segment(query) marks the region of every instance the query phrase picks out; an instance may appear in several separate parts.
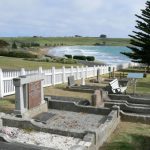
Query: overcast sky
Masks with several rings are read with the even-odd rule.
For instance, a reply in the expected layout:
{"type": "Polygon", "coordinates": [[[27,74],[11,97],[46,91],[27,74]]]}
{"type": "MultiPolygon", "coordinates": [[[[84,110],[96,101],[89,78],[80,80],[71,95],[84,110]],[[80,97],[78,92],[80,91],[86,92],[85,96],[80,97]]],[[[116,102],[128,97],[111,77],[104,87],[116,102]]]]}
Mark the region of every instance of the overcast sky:
{"type": "Polygon", "coordinates": [[[145,4],[146,0],[0,0],[0,37],[9,36],[31,36],[35,35],[42,36],[72,36],[76,34],[84,36],[98,36],[101,34],[106,34],[110,37],[128,37],[128,34],[131,34],[133,29],[136,24],[135,20],[136,20],[135,14],[141,14],[140,9],[145,8],[145,4]]]}

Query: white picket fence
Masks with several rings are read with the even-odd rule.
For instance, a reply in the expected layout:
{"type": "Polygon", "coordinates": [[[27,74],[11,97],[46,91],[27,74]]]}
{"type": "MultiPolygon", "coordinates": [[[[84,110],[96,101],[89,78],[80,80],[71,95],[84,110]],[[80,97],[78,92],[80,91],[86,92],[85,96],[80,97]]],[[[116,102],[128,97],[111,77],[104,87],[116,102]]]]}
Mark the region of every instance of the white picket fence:
{"type": "Polygon", "coordinates": [[[44,83],[44,87],[47,87],[53,85],[64,83],[66,83],[68,79],[68,75],[69,76],[73,75],[75,78],[75,80],[78,80],[82,78],[82,77],[87,78],[93,77],[97,75],[97,70],[99,67],[100,71],[100,75],[109,73],[108,72],[108,67],[111,67],[111,70],[113,70],[112,68],[114,67],[116,71],[117,70],[122,68],[126,68],[130,65],[131,67],[131,64],[123,64],[125,65],[118,66],[103,66],[85,67],[75,67],[67,68],[63,67],[60,69],[55,69],[55,67],[50,68],[52,69],[43,70],[42,67],[38,67],[40,68],[36,70],[26,70],[23,68],[19,71],[2,71],[2,69],[0,69],[0,98],[4,97],[5,96],[10,95],[15,93],[15,88],[13,84],[13,79],[23,75],[38,74],[40,74],[39,73],[43,75],[44,83]]]}
{"type": "Polygon", "coordinates": [[[55,69],[55,67],[50,68],[52,69],[43,70],[40,66],[38,70],[26,70],[23,68],[19,71],[2,71],[2,69],[0,69],[0,97],[2,97],[16,93],[15,92],[15,88],[13,84],[13,79],[18,77],[20,76],[34,74],[39,74],[39,73],[43,75],[44,83],[44,87],[64,83],[66,83],[68,79],[68,76],[74,75],[75,79],[76,80],[80,79],[83,77],[87,78],[96,76],[98,67],[100,70],[100,74],[104,74],[108,73],[108,66],[104,66],[84,67],[80,67],[76,67],[67,68],[63,67],[60,69],[55,69]]]}

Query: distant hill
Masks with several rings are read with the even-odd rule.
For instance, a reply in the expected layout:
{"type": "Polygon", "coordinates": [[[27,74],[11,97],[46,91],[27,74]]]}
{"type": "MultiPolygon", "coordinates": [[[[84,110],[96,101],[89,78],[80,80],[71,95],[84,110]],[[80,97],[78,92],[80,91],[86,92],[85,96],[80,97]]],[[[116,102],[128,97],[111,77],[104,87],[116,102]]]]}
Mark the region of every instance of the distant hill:
{"type": "Polygon", "coordinates": [[[41,45],[39,46],[44,46],[48,47],[53,46],[66,46],[83,45],[99,45],[116,46],[125,46],[129,45],[129,43],[130,39],[126,38],[107,38],[93,37],[38,37],[38,35],[35,39],[35,37],[26,37],[6,38],[2,38],[0,39],[4,40],[10,44],[12,44],[14,41],[19,44],[22,43],[31,43],[33,42],[38,43],[41,45]]]}

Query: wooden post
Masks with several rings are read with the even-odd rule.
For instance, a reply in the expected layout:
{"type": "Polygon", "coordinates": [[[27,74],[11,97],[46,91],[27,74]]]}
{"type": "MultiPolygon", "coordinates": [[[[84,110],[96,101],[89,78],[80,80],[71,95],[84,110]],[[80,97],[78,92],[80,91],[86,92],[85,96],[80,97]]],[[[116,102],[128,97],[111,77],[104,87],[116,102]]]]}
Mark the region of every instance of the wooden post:
{"type": "Polygon", "coordinates": [[[73,69],[74,70],[73,66],[71,66],[71,75],[74,75],[73,69]]]}
{"type": "Polygon", "coordinates": [[[1,67],[0,69],[0,97],[1,99],[4,95],[4,90],[3,77],[3,73],[1,67]]]}
{"type": "Polygon", "coordinates": [[[55,67],[52,67],[52,85],[55,85],[55,67]]]}
{"type": "Polygon", "coordinates": [[[22,76],[26,75],[25,70],[24,68],[21,68],[21,74],[22,76]]]}
{"type": "Polygon", "coordinates": [[[137,79],[134,79],[133,92],[134,96],[136,92],[136,85],[137,79]]]}
{"type": "Polygon", "coordinates": [[[115,68],[113,66],[113,75],[112,75],[114,79],[115,77],[115,68]]]}
{"type": "Polygon", "coordinates": [[[65,66],[63,66],[62,69],[62,75],[63,83],[67,82],[66,81],[66,75],[65,70],[65,66]]]}
{"type": "Polygon", "coordinates": [[[86,66],[86,78],[88,78],[88,66],[86,66]]]}
{"type": "Polygon", "coordinates": [[[80,77],[79,76],[79,66],[77,66],[77,81],[80,77]]]}
{"type": "Polygon", "coordinates": [[[42,67],[39,67],[39,73],[41,73],[42,75],[43,71],[42,67]]]}

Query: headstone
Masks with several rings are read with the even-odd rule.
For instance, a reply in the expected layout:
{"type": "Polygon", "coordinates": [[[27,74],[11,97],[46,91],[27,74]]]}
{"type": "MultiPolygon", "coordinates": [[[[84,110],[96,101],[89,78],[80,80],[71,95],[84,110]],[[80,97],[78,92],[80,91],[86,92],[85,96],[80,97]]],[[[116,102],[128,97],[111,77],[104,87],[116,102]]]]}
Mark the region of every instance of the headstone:
{"type": "MultiPolygon", "coordinates": [[[[18,78],[16,78],[13,80],[15,88],[15,94],[16,98],[15,105],[15,114],[18,116],[22,117],[27,115],[32,116],[35,114],[36,115],[42,111],[43,111],[44,107],[44,103],[46,107],[47,103],[44,100],[43,90],[42,79],[43,81],[42,75],[28,75],[26,76],[21,76],[18,78]]],[[[46,108],[45,106],[45,112],[46,110],[47,106],[46,108]]]]}
{"type": "Polygon", "coordinates": [[[81,85],[85,85],[85,78],[83,76],[81,79],[81,85]]]}
{"type": "Polygon", "coordinates": [[[100,80],[100,75],[99,77],[100,73],[100,69],[97,69],[97,81],[99,84],[100,80]]]}
{"type": "Polygon", "coordinates": [[[69,88],[70,86],[74,86],[75,84],[74,76],[69,76],[68,79],[68,84],[69,88]]]}
{"type": "Polygon", "coordinates": [[[98,107],[103,105],[104,104],[103,101],[103,91],[101,90],[95,90],[94,94],[92,94],[91,98],[91,102],[92,106],[94,106],[98,107]]]}

